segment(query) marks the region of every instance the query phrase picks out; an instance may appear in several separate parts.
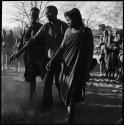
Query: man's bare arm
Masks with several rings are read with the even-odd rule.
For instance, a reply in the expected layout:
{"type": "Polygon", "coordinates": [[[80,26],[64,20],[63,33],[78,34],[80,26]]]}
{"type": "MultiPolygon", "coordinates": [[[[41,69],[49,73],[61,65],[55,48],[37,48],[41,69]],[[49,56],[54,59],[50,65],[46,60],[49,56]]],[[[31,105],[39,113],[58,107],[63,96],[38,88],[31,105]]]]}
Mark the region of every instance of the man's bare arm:
{"type": "Polygon", "coordinates": [[[39,42],[39,39],[41,43],[43,41],[45,36],[44,33],[44,28],[41,27],[39,31],[37,32],[35,36],[28,41],[17,53],[18,57],[19,56],[26,50],[31,47],[34,43],[39,42]]]}

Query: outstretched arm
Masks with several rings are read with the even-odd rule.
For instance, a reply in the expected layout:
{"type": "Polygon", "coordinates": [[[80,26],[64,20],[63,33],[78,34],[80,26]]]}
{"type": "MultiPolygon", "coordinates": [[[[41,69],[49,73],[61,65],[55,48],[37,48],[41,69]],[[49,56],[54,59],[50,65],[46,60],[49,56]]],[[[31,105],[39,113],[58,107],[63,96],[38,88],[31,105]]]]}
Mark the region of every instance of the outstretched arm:
{"type": "Polygon", "coordinates": [[[60,46],[53,57],[52,58],[48,63],[47,66],[47,70],[50,70],[51,66],[52,68],[54,64],[57,64],[55,63],[61,60],[62,61],[64,60],[62,58],[65,46],[65,44],[64,44],[66,40],[68,32],[68,30],[66,30],[63,40],[60,46]]]}
{"type": "Polygon", "coordinates": [[[34,43],[39,42],[40,39],[40,42],[44,41],[45,37],[44,32],[44,27],[40,27],[42,28],[37,32],[35,36],[28,41],[18,52],[11,57],[10,61],[14,60],[20,56],[24,51],[31,47],[34,43]]]}

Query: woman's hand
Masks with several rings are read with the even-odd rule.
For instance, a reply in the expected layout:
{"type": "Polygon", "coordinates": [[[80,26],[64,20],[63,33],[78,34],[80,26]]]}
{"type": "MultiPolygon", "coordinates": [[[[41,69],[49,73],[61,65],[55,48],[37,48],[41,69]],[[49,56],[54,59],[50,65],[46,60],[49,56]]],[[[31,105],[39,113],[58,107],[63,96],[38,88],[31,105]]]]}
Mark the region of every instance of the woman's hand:
{"type": "Polygon", "coordinates": [[[46,67],[47,71],[50,71],[52,66],[52,60],[51,60],[47,63],[46,67]]]}

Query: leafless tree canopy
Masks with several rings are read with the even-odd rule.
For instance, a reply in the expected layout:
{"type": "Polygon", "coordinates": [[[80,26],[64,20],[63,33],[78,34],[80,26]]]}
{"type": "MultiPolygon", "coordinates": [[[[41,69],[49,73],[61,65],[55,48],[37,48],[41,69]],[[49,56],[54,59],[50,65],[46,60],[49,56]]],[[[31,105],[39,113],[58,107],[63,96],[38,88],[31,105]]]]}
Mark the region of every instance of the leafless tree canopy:
{"type": "MultiPolygon", "coordinates": [[[[123,2],[117,1],[111,3],[113,4],[108,4],[104,10],[99,6],[100,2],[97,2],[97,4],[91,4],[90,2],[90,6],[87,6],[87,3],[89,2],[83,1],[66,1],[66,2],[58,7],[57,5],[57,7],[59,11],[59,14],[63,14],[66,11],[71,9],[75,7],[79,9],[81,12],[83,19],[84,21],[85,19],[85,24],[91,28],[93,28],[97,26],[102,23],[108,22],[110,25],[110,26],[114,25],[114,27],[117,27],[118,24],[122,25],[123,23],[123,2]],[[83,13],[85,13],[86,17],[84,17],[83,13]],[[100,19],[102,20],[99,20],[100,19]]],[[[13,20],[11,21],[17,21],[21,23],[23,30],[24,25],[28,24],[31,21],[30,16],[30,11],[32,7],[38,7],[40,10],[40,15],[39,19],[42,23],[43,20],[42,20],[45,15],[44,13],[46,6],[52,1],[15,1],[14,7],[15,6],[17,10],[17,13],[14,18],[10,18],[13,20]]],[[[93,1],[92,3],[94,3],[93,1]]]]}
{"type": "Polygon", "coordinates": [[[50,1],[15,1],[14,7],[17,9],[17,12],[14,18],[11,18],[12,21],[17,21],[21,23],[22,27],[23,30],[25,24],[26,26],[31,20],[30,13],[31,15],[31,9],[32,7],[36,7],[39,8],[40,12],[39,21],[40,19],[41,21],[44,16],[44,12],[46,7],[49,2],[50,1]]]}

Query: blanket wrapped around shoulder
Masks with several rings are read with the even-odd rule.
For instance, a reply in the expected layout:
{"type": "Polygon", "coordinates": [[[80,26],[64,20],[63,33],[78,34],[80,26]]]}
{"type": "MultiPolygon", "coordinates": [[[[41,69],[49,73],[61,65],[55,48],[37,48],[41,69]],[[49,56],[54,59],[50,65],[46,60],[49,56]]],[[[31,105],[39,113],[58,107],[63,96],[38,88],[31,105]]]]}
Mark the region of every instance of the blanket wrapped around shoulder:
{"type": "Polygon", "coordinates": [[[85,35],[83,30],[78,32],[73,34],[73,33],[71,34],[65,39],[63,47],[63,53],[62,58],[63,56],[62,63],[63,61],[62,65],[61,63],[62,67],[59,79],[60,81],[60,85],[61,95],[66,105],[69,105],[73,102],[77,102],[81,100],[82,92],[82,87],[85,86],[85,76],[87,76],[88,75],[86,71],[87,70],[86,59],[86,51],[87,47],[86,46],[86,42],[84,36],[85,35]]]}

